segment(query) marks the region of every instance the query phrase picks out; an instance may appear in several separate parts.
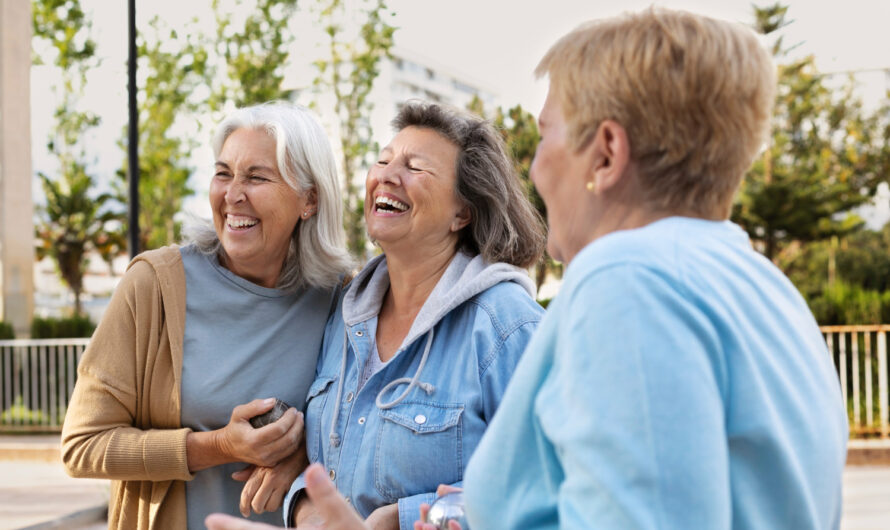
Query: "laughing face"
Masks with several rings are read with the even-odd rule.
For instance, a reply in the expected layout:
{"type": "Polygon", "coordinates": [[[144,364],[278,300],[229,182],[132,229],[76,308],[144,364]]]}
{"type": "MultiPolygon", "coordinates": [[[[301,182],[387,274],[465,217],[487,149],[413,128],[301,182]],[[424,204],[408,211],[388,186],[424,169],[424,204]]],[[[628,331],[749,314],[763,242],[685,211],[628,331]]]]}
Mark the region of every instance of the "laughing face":
{"type": "Polygon", "coordinates": [[[365,217],[369,235],[378,242],[385,252],[399,248],[426,253],[438,248],[455,250],[459,231],[469,223],[469,211],[456,197],[456,165],[459,148],[446,138],[432,129],[410,126],[401,130],[381,152],[376,163],[369,172],[366,183],[365,217]]]}
{"type": "Polygon", "coordinates": [[[278,169],[275,140],[266,132],[253,129],[238,129],[228,136],[218,156],[215,174],[210,187],[210,199],[216,231],[226,255],[224,266],[236,274],[263,286],[272,287],[276,284],[288,250],[291,235],[304,212],[309,216],[314,214],[315,204],[307,198],[310,194],[298,194],[283,178],[278,169]]]}

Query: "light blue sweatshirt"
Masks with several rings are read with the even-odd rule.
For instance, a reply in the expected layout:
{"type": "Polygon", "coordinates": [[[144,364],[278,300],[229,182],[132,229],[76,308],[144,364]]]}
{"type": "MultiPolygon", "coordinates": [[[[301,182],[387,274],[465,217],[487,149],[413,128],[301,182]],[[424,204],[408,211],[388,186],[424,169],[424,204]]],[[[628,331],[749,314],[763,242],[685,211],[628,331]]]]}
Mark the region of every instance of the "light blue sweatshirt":
{"type": "Polygon", "coordinates": [[[464,484],[470,527],[477,529],[519,528],[678,529],[807,529],[838,528],[841,512],[841,480],[848,429],[837,377],[818,327],[797,289],[767,260],[753,250],[745,233],[734,224],[676,217],[606,236],[585,247],[569,265],[559,297],[552,303],[515,374],[495,418],[469,464],[464,484]]]}

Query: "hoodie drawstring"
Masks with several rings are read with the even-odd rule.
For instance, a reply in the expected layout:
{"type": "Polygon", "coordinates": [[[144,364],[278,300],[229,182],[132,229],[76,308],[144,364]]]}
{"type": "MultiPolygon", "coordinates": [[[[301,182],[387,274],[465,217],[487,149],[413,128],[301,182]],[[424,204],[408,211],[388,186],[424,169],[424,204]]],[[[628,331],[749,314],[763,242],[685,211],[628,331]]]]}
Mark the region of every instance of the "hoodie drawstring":
{"type": "MultiPolygon", "coordinates": [[[[432,327],[427,334],[427,339],[419,365],[412,378],[403,377],[392,381],[383,387],[376,397],[375,403],[378,408],[382,410],[393,408],[406,398],[414,387],[419,387],[429,396],[435,391],[435,387],[429,383],[418,381],[421,373],[428,358],[434,336],[432,327]],[[408,386],[402,394],[391,402],[383,403],[381,398],[390,388],[408,382],[408,386]]],[[[348,329],[344,325],[344,343],[337,392],[329,437],[332,447],[338,447],[340,443],[340,435],[335,431],[338,420],[347,363],[347,347],[349,338],[348,329]]]]}
{"type": "Polygon", "coordinates": [[[421,373],[429,354],[434,335],[432,327],[428,333],[428,338],[418,367],[413,377],[409,379],[406,377],[393,380],[381,389],[376,398],[375,403],[378,408],[384,410],[389,409],[397,405],[404,400],[415,386],[419,387],[430,396],[436,390],[431,384],[418,381],[421,373]],[[408,388],[396,399],[388,403],[383,403],[381,398],[391,387],[408,382],[408,388]]]}

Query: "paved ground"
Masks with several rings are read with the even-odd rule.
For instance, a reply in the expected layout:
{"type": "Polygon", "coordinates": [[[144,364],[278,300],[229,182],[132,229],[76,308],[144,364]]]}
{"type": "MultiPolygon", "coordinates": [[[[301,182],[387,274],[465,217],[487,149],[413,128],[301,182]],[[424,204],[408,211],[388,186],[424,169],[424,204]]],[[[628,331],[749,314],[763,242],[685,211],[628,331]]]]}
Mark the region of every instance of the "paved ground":
{"type": "Polygon", "coordinates": [[[17,529],[48,522],[73,514],[83,514],[80,518],[71,519],[57,528],[88,528],[88,521],[92,518],[92,527],[99,516],[97,511],[89,512],[88,510],[102,509],[107,503],[109,495],[109,486],[106,480],[76,479],[67,476],[60,463],[28,460],[0,461],[0,529],[17,529]]]}
{"type": "MultiPolygon", "coordinates": [[[[99,511],[106,505],[109,494],[108,482],[103,480],[73,479],[66,475],[58,459],[58,437],[32,436],[0,436],[0,530],[20,529],[35,526],[41,530],[52,528],[64,528],[98,530],[105,527],[98,519],[99,511]],[[71,514],[78,515],[64,520],[58,519],[71,514]]],[[[890,466],[847,466],[844,475],[844,514],[841,526],[842,530],[890,530],[890,466]]]]}

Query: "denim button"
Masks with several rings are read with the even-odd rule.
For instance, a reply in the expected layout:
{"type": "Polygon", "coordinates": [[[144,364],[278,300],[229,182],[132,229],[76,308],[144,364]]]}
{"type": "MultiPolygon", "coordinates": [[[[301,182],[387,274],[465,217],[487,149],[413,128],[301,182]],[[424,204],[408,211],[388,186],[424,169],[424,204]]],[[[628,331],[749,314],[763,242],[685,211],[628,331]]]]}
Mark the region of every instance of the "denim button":
{"type": "Polygon", "coordinates": [[[359,330],[355,332],[355,335],[358,337],[362,337],[363,335],[363,331],[359,330]]]}
{"type": "Polygon", "coordinates": [[[415,423],[423,425],[427,420],[428,419],[424,416],[425,415],[419,414],[414,418],[415,423]]]}
{"type": "Polygon", "coordinates": [[[334,469],[330,469],[329,474],[329,476],[332,481],[335,480],[336,474],[334,469]]]}
{"type": "Polygon", "coordinates": [[[352,401],[354,397],[354,394],[351,392],[349,392],[346,397],[346,402],[348,403],[352,401]]]}
{"type": "Polygon", "coordinates": [[[361,425],[363,425],[364,424],[366,420],[365,417],[362,417],[358,419],[358,423],[361,425]]]}

